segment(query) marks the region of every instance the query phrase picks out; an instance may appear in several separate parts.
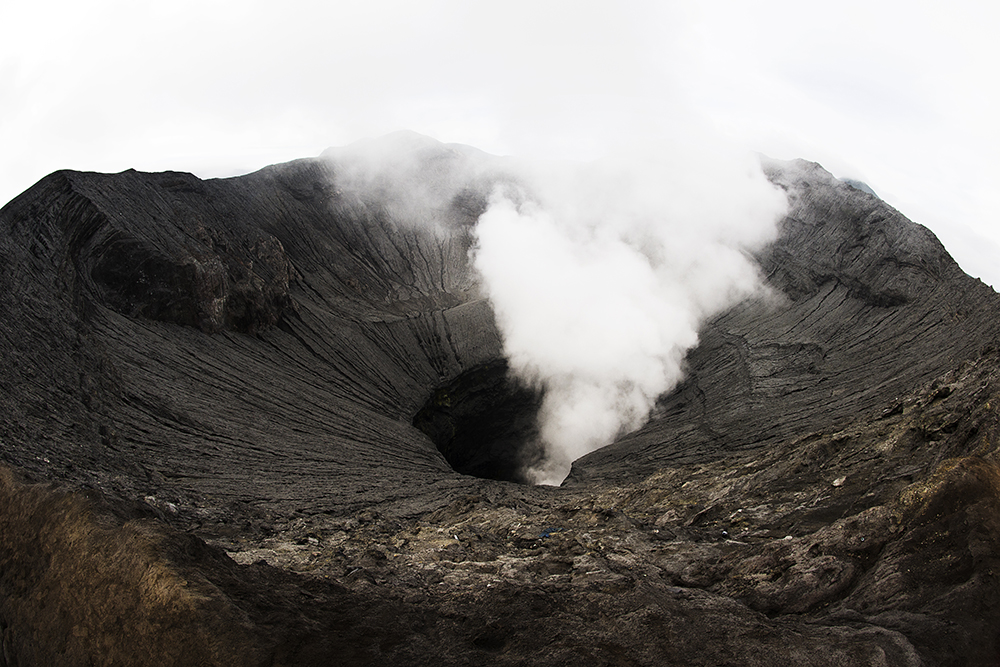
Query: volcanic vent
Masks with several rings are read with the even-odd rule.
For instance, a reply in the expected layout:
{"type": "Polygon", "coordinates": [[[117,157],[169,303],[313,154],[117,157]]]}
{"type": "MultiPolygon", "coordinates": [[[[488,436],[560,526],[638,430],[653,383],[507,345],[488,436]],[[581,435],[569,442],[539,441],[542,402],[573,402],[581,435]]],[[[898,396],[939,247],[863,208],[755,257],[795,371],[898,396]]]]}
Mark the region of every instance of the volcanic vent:
{"type": "Polygon", "coordinates": [[[429,400],[414,417],[413,425],[428,435],[454,470],[460,473],[488,479],[528,483],[532,481],[525,473],[526,469],[541,462],[545,454],[539,441],[538,412],[542,402],[542,392],[527,386],[511,377],[507,362],[499,360],[464,372],[454,379],[433,391],[429,400]]]}

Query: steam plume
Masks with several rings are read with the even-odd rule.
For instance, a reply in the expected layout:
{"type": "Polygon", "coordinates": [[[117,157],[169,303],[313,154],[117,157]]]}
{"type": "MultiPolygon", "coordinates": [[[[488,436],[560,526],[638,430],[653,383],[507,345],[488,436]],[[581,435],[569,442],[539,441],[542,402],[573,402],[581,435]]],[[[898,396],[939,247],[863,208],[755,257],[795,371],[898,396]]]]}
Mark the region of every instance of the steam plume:
{"type": "Polygon", "coordinates": [[[498,186],[476,228],[473,260],[496,311],[511,369],[521,378],[545,390],[539,429],[547,460],[527,473],[538,483],[558,484],[568,473],[572,461],[641,426],[658,396],[674,387],[682,379],[684,354],[698,343],[698,327],[707,318],[749,296],[762,294],[763,286],[756,266],[747,253],[774,238],[776,221],[786,208],[785,197],[765,179],[755,157],[702,148],[698,154],[611,160],[581,168],[537,172],[527,180],[537,188],[530,192],[498,186]]]}

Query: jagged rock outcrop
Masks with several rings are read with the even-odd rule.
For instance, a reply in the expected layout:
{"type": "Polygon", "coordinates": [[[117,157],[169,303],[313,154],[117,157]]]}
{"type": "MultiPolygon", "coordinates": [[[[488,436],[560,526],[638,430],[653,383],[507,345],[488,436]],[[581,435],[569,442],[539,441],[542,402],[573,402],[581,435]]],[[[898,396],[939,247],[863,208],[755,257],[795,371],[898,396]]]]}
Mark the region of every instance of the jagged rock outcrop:
{"type": "Polygon", "coordinates": [[[510,177],[502,160],[406,134],[401,159],[379,172],[356,150],[338,150],[237,178],[202,181],[188,174],[51,174],[0,211],[0,452],[8,469],[0,475],[0,665],[169,664],[778,664],[837,665],[994,664],[1000,657],[997,626],[1000,556],[998,427],[1000,296],[962,273],[929,231],[811,163],[765,163],[768,176],[790,196],[779,239],[757,256],[776,298],[735,307],[705,325],[684,385],[661,400],[647,426],[576,462],[568,482],[558,490],[462,475],[453,466],[487,477],[512,478],[507,442],[530,430],[538,397],[502,382],[502,342],[469,265],[470,232],[494,183],[510,177]],[[490,436],[494,460],[467,444],[490,436]],[[497,406],[478,422],[479,405],[497,406]]]}

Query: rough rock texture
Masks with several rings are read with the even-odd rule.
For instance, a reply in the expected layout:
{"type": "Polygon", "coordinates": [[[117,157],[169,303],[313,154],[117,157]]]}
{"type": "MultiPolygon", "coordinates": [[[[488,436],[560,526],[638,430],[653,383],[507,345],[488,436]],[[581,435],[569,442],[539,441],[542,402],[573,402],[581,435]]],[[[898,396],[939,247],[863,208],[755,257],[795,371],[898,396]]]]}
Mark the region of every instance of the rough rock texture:
{"type": "Polygon", "coordinates": [[[870,195],[805,162],[765,164],[770,178],[788,193],[792,204],[778,240],[758,256],[776,298],[740,305],[706,324],[683,386],[661,400],[647,426],[578,461],[562,489],[535,487],[455,473],[455,452],[477,474],[510,479],[504,439],[529,430],[538,398],[502,383],[501,339],[468,265],[469,232],[505,164],[471,149],[404,135],[388,139],[404,158],[378,172],[355,151],[342,150],[232,179],[202,181],[188,174],[53,174],[0,210],[0,451],[7,466],[0,476],[0,665],[524,665],[988,665],[1000,663],[1000,363],[1000,296],[961,272],[932,234],[870,195]],[[469,448],[483,432],[498,433],[495,458],[469,448]]]}

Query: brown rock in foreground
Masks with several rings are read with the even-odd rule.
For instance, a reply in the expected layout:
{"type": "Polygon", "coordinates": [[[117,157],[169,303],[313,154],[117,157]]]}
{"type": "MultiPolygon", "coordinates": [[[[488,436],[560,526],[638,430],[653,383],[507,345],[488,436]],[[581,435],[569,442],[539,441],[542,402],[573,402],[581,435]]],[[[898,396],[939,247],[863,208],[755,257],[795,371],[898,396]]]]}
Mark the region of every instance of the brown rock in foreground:
{"type": "Polygon", "coordinates": [[[504,164],[468,149],[408,137],[411,161],[360,188],[350,153],[280,165],[236,179],[201,181],[187,174],[53,174],[0,211],[0,362],[0,445],[8,470],[0,480],[0,625],[3,665],[323,664],[988,665],[1000,661],[1000,519],[998,336],[1000,296],[961,272],[930,232],[809,163],[767,164],[768,173],[792,198],[780,239],[758,257],[781,304],[743,304],[707,323],[684,385],[660,402],[648,426],[577,462],[564,488],[548,489],[459,475],[412,420],[429,401],[486,391],[467,382],[502,361],[499,335],[468,267],[469,231],[504,164]],[[407,199],[416,186],[456,197],[407,199]],[[419,213],[438,224],[412,224],[419,213]]]}

